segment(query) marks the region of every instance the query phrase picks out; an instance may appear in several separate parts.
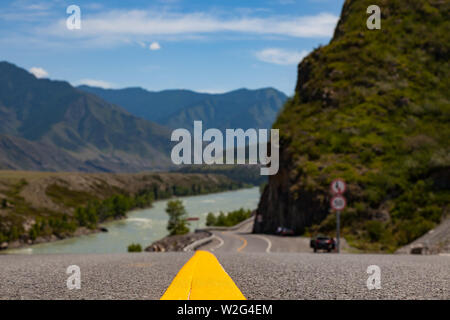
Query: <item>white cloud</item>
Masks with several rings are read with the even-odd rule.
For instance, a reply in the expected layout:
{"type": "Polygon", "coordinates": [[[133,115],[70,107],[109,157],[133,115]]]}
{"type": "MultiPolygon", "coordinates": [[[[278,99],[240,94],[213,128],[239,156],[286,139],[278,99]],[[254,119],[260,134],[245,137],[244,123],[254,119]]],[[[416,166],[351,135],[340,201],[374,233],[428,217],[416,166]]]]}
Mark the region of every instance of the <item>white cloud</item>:
{"type": "Polygon", "coordinates": [[[31,73],[37,78],[39,79],[42,78],[48,78],[49,74],[45,69],[38,67],[33,67],[28,71],[31,73]]]}
{"type": "Polygon", "coordinates": [[[32,22],[43,21],[44,19],[48,19],[51,13],[50,9],[53,7],[53,3],[30,3],[30,1],[13,1],[9,7],[2,7],[0,11],[0,19],[4,20],[13,21],[32,22]]]}
{"type": "Polygon", "coordinates": [[[195,90],[196,92],[212,94],[221,94],[232,91],[230,89],[216,88],[209,88],[207,89],[199,89],[195,90]]]}
{"type": "Polygon", "coordinates": [[[293,51],[277,48],[268,48],[255,53],[256,57],[261,61],[281,65],[289,65],[298,64],[309,52],[305,50],[301,51],[293,51]]]}
{"type": "Polygon", "coordinates": [[[161,48],[160,44],[157,42],[153,42],[149,45],[149,49],[153,51],[158,50],[162,49],[161,48]]]}
{"type": "MultiPolygon", "coordinates": [[[[140,10],[114,10],[106,12],[103,11],[95,14],[87,15],[83,18],[83,29],[76,33],[78,37],[92,37],[145,36],[155,36],[182,35],[187,36],[225,32],[230,32],[248,34],[285,36],[306,38],[313,37],[331,37],[338,19],[335,15],[327,13],[321,13],[317,15],[300,17],[290,16],[256,17],[247,16],[231,17],[222,17],[216,14],[199,12],[195,13],[186,13],[156,12],[140,10]]],[[[46,31],[46,33],[58,36],[66,36],[74,33],[68,33],[65,27],[65,20],[60,20],[57,25],[52,25],[38,32],[46,31]]]]}
{"type": "Polygon", "coordinates": [[[79,80],[76,85],[86,85],[94,87],[98,87],[106,89],[110,89],[115,87],[115,85],[109,82],[103,81],[104,80],[86,79],[81,79],[83,80],[79,80]]]}
{"type": "Polygon", "coordinates": [[[147,47],[146,46],[145,42],[141,41],[137,41],[137,44],[143,48],[147,47]]]}

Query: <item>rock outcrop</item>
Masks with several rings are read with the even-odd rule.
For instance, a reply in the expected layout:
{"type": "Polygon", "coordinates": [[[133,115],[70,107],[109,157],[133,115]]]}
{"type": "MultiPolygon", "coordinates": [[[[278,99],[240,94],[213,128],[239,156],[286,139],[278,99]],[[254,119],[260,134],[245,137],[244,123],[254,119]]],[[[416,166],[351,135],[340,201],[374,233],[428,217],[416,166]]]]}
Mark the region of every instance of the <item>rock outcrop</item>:
{"type": "Polygon", "coordinates": [[[448,88],[450,47],[449,21],[450,3],[446,1],[428,0],[384,0],[377,3],[381,9],[381,30],[367,30],[366,21],[369,16],[366,11],[373,1],[359,0],[346,0],[335,34],[329,45],[317,48],[299,64],[295,96],[287,102],[274,125],[280,132],[280,169],[277,175],[271,176],[259,202],[254,232],[273,233],[280,226],[291,228],[298,234],[305,231],[331,233],[335,230],[335,216],[329,212],[329,186],[332,180],[339,177],[345,179],[348,185],[347,195],[348,205],[342,216],[342,233],[351,239],[352,245],[364,250],[391,252],[421,236],[438,224],[449,212],[449,185],[442,177],[448,177],[450,170],[449,144],[450,134],[448,123],[450,99],[448,88]]]}
{"type": "Polygon", "coordinates": [[[168,236],[164,238],[154,242],[145,249],[145,251],[150,252],[164,252],[183,251],[184,248],[198,240],[211,236],[211,233],[206,231],[199,231],[201,232],[190,233],[183,235],[178,235],[168,236]]]}

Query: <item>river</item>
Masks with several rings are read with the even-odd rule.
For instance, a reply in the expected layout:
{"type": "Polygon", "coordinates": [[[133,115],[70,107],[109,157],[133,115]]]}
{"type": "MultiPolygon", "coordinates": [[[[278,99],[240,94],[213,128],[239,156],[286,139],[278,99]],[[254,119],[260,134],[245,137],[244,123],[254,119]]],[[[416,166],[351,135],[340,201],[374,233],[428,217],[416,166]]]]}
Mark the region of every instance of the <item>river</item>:
{"type": "MultiPolygon", "coordinates": [[[[135,210],[128,213],[127,219],[118,220],[102,224],[102,226],[108,229],[108,233],[98,233],[71,238],[58,241],[40,244],[13,250],[9,250],[5,253],[49,254],[60,253],[117,253],[126,252],[129,244],[134,243],[139,243],[144,248],[153,242],[167,235],[166,224],[167,226],[168,217],[165,211],[166,205],[169,200],[161,200],[154,203],[152,208],[135,210]]],[[[198,217],[201,219],[197,222],[191,222],[191,230],[196,228],[205,226],[206,217],[209,212],[217,213],[220,211],[227,212],[241,208],[250,209],[256,209],[259,199],[259,187],[205,195],[185,197],[180,198],[183,202],[188,213],[189,217],[198,217]]]]}

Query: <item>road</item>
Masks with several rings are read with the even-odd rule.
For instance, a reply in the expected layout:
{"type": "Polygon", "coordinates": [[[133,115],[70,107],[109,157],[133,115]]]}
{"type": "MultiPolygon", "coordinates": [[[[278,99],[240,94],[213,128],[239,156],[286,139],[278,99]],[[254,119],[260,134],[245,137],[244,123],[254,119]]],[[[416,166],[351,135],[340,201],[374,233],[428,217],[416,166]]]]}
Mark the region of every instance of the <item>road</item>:
{"type": "Polygon", "coordinates": [[[270,252],[273,243],[266,236],[260,235],[255,235],[251,234],[253,224],[251,220],[242,225],[239,229],[232,231],[219,231],[211,230],[215,238],[212,242],[198,249],[209,250],[215,253],[233,253],[240,252],[244,253],[251,252],[270,252]]]}
{"type": "MultiPolygon", "coordinates": [[[[304,253],[309,253],[313,251],[309,246],[310,239],[305,237],[284,237],[272,235],[252,234],[253,225],[253,221],[249,220],[241,225],[239,229],[231,231],[210,230],[215,237],[212,242],[197,249],[208,250],[215,253],[234,253],[238,252],[245,253],[273,253],[277,252],[304,253]]],[[[341,239],[341,246],[344,251],[349,250],[349,247],[344,239],[341,239]]]]}
{"type": "MultiPolygon", "coordinates": [[[[305,238],[284,238],[248,234],[252,225],[245,225],[238,230],[230,232],[213,232],[218,238],[201,249],[211,251],[247,299],[450,299],[450,256],[380,255],[352,254],[314,254],[306,251],[305,238]],[[369,276],[366,272],[369,265],[378,265],[381,270],[381,290],[368,290],[366,283],[369,276]]],[[[0,255],[0,299],[159,299],[182,267],[192,256],[192,251],[181,253],[148,253],[69,255],[0,255]],[[78,265],[81,270],[81,290],[68,290],[66,284],[67,279],[66,268],[71,265],[78,265]]]]}

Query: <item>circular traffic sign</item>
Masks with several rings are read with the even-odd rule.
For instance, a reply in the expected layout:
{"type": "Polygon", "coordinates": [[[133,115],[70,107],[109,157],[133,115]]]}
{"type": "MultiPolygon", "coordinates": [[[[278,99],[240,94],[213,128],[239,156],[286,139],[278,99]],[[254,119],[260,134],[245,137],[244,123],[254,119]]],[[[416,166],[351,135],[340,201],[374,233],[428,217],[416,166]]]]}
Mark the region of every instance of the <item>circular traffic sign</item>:
{"type": "Polygon", "coordinates": [[[344,180],[340,179],[336,179],[331,183],[330,188],[333,194],[339,194],[337,195],[343,194],[346,190],[346,184],[344,180]]]}
{"type": "Polygon", "coordinates": [[[333,210],[339,211],[343,210],[346,206],[346,199],[342,196],[339,195],[334,197],[331,200],[331,206],[333,210]]]}

